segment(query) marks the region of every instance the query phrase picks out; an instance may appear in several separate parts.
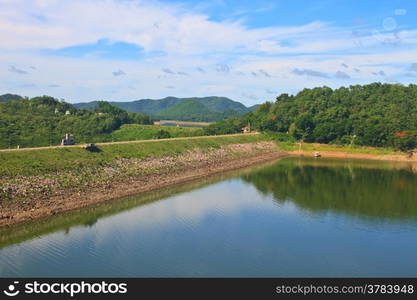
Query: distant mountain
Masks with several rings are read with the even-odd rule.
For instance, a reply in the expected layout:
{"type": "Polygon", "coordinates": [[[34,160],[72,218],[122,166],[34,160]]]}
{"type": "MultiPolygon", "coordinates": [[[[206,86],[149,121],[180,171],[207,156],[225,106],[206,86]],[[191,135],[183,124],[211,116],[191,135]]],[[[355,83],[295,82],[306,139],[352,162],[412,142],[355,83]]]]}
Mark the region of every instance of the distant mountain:
{"type": "Polygon", "coordinates": [[[194,121],[201,120],[205,118],[209,118],[209,115],[213,113],[213,111],[203,104],[195,100],[191,99],[186,99],[179,102],[173,106],[169,107],[164,110],[159,112],[156,116],[161,119],[175,119],[182,118],[182,119],[186,118],[187,120],[194,121]]]}
{"type": "Polygon", "coordinates": [[[14,100],[19,100],[23,99],[23,97],[19,95],[13,94],[8,94],[10,93],[6,94],[0,95],[0,102],[8,102],[14,100]]]}
{"type": "MultiPolygon", "coordinates": [[[[241,103],[225,97],[220,97],[213,96],[209,97],[198,97],[184,98],[168,97],[156,100],[150,99],[145,99],[128,102],[108,102],[112,105],[126,110],[132,112],[149,114],[155,118],[188,121],[216,121],[231,117],[238,117],[254,110],[253,106],[249,108],[241,103]]],[[[97,105],[97,101],[73,104],[77,108],[92,109],[97,105]]]]}
{"type": "Polygon", "coordinates": [[[248,107],[249,111],[253,112],[254,111],[261,105],[259,104],[258,104],[248,107]]]}
{"type": "MultiPolygon", "coordinates": [[[[134,112],[140,112],[152,115],[154,115],[180,102],[180,99],[172,97],[168,97],[160,100],[145,99],[128,102],[112,102],[114,101],[108,102],[112,105],[123,109],[127,111],[134,112]]],[[[93,102],[82,103],[78,103],[74,104],[75,107],[81,109],[94,109],[97,105],[98,101],[91,101],[93,102]]]]}

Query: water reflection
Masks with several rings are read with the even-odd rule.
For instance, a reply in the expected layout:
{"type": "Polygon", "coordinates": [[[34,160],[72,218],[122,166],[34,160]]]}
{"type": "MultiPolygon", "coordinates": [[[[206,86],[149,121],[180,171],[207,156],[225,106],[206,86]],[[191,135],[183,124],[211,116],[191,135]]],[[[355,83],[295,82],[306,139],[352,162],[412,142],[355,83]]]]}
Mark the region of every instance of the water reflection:
{"type": "MultiPolygon", "coordinates": [[[[156,201],[163,200],[176,195],[181,194],[205,187],[226,180],[232,179],[262,168],[272,163],[268,163],[263,166],[258,166],[241,170],[234,171],[212,176],[192,182],[177,185],[177,186],[166,188],[144,194],[131,196],[97,205],[69,212],[54,216],[17,225],[10,228],[6,227],[0,229],[0,249],[26,240],[59,231],[68,234],[72,228],[80,226],[92,227],[101,219],[150,204],[156,201]]],[[[201,201],[198,203],[188,204],[175,210],[177,214],[196,214],[199,212],[192,209],[197,210],[196,205],[205,203],[201,201]]],[[[163,212],[168,218],[167,212],[163,212]]],[[[201,207],[200,211],[205,209],[201,207]]],[[[219,198],[214,197],[215,200],[219,198]]]]}
{"type": "Polygon", "coordinates": [[[417,176],[412,171],[413,164],[393,164],[377,162],[344,161],[302,158],[302,159],[292,158],[243,176],[244,181],[254,185],[261,193],[271,194],[278,203],[289,201],[293,202],[301,208],[315,212],[324,212],[331,211],[366,217],[396,219],[404,220],[406,218],[416,219],[417,215],[417,176]]]}

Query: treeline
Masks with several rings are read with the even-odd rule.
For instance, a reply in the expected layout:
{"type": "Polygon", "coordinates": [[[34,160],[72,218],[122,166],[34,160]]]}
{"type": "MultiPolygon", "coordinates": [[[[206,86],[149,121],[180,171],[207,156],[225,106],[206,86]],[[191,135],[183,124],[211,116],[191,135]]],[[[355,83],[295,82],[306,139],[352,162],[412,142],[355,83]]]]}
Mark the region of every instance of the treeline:
{"type": "Polygon", "coordinates": [[[310,212],[327,214],[331,212],[352,215],[358,217],[366,217],[382,219],[417,219],[417,202],[414,197],[417,192],[417,176],[413,176],[411,172],[397,172],[384,167],[378,169],[363,167],[362,163],[343,164],[338,165],[321,163],[317,161],[296,161],[287,160],[241,176],[244,181],[252,184],[263,194],[272,196],[281,207],[286,203],[290,203],[310,212]],[[398,181],[402,183],[401,188],[392,188],[398,181]]]}
{"type": "Polygon", "coordinates": [[[129,113],[106,102],[102,101],[92,110],[76,109],[71,104],[63,102],[48,96],[42,96],[29,99],[23,98],[19,98],[16,100],[7,99],[5,103],[0,103],[0,148],[29,147],[55,145],[59,144],[65,133],[69,133],[75,136],[77,143],[83,143],[105,141],[111,140],[111,133],[115,130],[119,129],[123,124],[151,124],[151,120],[148,116],[135,113],[129,113]]]}
{"type": "Polygon", "coordinates": [[[277,97],[274,102],[266,102],[258,107],[256,111],[248,114],[239,119],[231,119],[211,125],[205,129],[215,134],[239,132],[248,122],[255,130],[273,132],[280,140],[301,140],[305,142],[344,144],[384,147],[395,147],[402,150],[417,148],[417,85],[412,84],[405,86],[398,84],[389,84],[373,83],[366,85],[356,85],[348,87],[342,87],[334,90],[328,87],[319,87],[311,89],[305,89],[294,95],[282,94],[277,97]]]}

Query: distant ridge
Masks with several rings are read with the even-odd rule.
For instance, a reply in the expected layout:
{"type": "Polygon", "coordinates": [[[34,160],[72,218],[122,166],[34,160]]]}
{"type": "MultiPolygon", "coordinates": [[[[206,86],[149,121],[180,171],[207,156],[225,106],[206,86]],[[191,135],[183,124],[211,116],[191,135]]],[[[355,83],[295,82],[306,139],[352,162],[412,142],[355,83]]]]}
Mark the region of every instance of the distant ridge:
{"type": "MultiPolygon", "coordinates": [[[[209,122],[222,120],[231,117],[239,117],[256,109],[257,105],[249,107],[247,107],[241,103],[225,97],[209,96],[211,97],[196,97],[184,98],[168,97],[161,99],[144,99],[127,102],[108,102],[112,105],[123,109],[130,112],[142,113],[150,115],[155,118],[172,120],[191,121],[207,121],[209,122]]],[[[92,109],[96,107],[97,101],[73,104],[76,108],[87,109],[92,109]]]]}
{"type": "MultiPolygon", "coordinates": [[[[255,111],[259,104],[248,107],[237,101],[232,100],[226,97],[211,96],[207,97],[199,97],[179,98],[170,96],[162,99],[144,99],[132,101],[128,101],[120,102],[112,101],[108,103],[114,106],[130,112],[146,114],[150,116],[154,119],[160,119],[186,121],[209,122],[213,122],[223,120],[232,117],[240,117],[250,112],[255,111]]],[[[96,108],[101,101],[93,101],[73,104],[73,108],[91,110],[96,108]]],[[[0,96],[0,102],[7,102],[15,100],[21,100],[26,98],[19,95],[7,93],[0,96]]]]}

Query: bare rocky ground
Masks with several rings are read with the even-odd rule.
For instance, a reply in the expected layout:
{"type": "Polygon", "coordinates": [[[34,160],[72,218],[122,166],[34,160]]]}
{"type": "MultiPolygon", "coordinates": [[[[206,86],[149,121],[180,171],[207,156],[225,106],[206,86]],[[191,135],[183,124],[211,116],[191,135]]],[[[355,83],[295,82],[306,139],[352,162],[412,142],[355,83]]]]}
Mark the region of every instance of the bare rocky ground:
{"type": "Polygon", "coordinates": [[[261,143],[234,144],[214,149],[193,149],[182,155],[139,159],[120,159],[111,164],[107,164],[97,168],[84,167],[72,172],[59,172],[37,176],[22,176],[11,178],[1,178],[0,183],[0,226],[8,226],[38,218],[44,217],[70,210],[76,209],[122,197],[158,189],[230,170],[241,168],[287,156],[286,152],[279,150],[274,142],[259,142],[261,143]]]}

